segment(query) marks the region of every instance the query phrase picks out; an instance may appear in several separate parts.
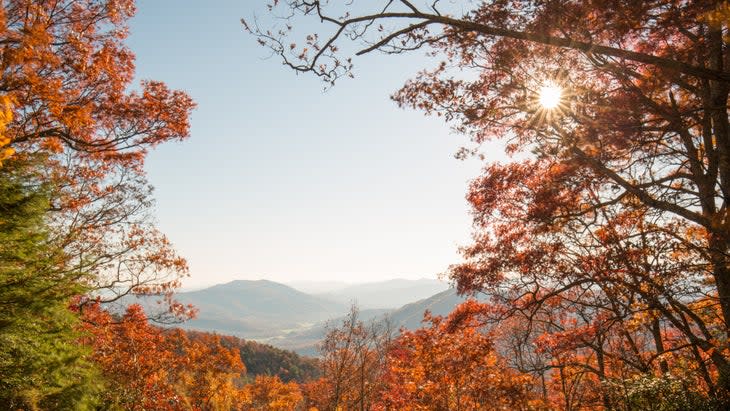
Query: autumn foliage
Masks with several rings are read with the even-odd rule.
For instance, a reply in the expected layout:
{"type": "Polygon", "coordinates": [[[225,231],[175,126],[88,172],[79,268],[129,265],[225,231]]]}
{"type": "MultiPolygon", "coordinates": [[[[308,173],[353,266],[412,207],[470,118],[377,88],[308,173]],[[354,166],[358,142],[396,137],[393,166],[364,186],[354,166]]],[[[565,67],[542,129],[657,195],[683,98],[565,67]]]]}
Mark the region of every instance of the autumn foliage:
{"type": "Polygon", "coordinates": [[[404,332],[391,347],[388,357],[382,405],[383,409],[418,410],[442,409],[447,410],[521,410],[532,409],[539,405],[536,394],[530,390],[534,382],[531,376],[510,369],[496,351],[493,340],[472,317],[456,320],[427,316],[424,321],[425,326],[418,330],[404,332]]]}
{"type": "MultiPolygon", "coordinates": [[[[23,370],[23,379],[3,371],[1,388],[4,406],[14,409],[94,409],[101,389],[87,347],[77,344],[83,333],[78,326],[78,312],[94,301],[113,300],[128,294],[155,293],[168,303],[159,317],[186,318],[192,310],[175,303],[170,296],[187,272],[187,265],[149,219],[152,201],[143,166],[147,151],[162,142],[185,139],[189,133],[189,116],[194,104],[184,91],[172,90],[160,81],[132,82],[135,74],[134,55],[125,44],[128,20],[135,14],[134,1],[18,1],[0,3],[0,68],[0,165],[3,171],[2,196],[8,204],[0,210],[2,237],[9,240],[0,262],[3,311],[9,314],[0,332],[6,369],[23,370]]],[[[139,401],[138,407],[158,406],[169,391],[162,372],[141,361],[112,361],[101,355],[96,365],[108,368],[113,378],[128,381],[126,393],[113,401],[139,401]],[[131,377],[136,371],[145,376],[141,381],[131,377]]],[[[137,334],[119,330],[97,335],[99,345],[123,340],[122,352],[131,354],[126,360],[141,359],[134,351],[155,352],[159,337],[140,328],[137,334]]],[[[145,321],[142,311],[129,311],[126,323],[145,321]]],[[[99,313],[99,322],[109,322],[99,313]]]]}
{"type": "MultiPolygon", "coordinates": [[[[1,57],[3,74],[1,83],[2,135],[0,147],[6,155],[45,157],[42,167],[45,179],[55,187],[49,206],[49,219],[54,241],[63,246],[76,269],[94,274],[86,279],[92,289],[107,289],[105,295],[121,295],[129,293],[170,293],[187,273],[186,263],[172,248],[168,240],[150,223],[148,211],[152,203],[143,168],[145,156],[152,147],[167,141],[185,139],[189,133],[189,115],[195,104],[183,91],[172,90],[160,81],[145,81],[134,85],[134,56],[124,43],[128,33],[127,23],[135,11],[134,1],[50,1],[9,1],[0,6],[0,36],[3,46],[1,57]]],[[[174,314],[185,315],[185,308],[173,304],[174,314]]]]}
{"type": "MultiPolygon", "coordinates": [[[[263,370],[248,371],[243,360],[253,363],[268,361],[275,363],[280,350],[234,337],[201,332],[164,328],[150,324],[148,316],[139,305],[130,305],[124,313],[112,314],[97,303],[82,305],[83,333],[82,343],[91,348],[90,360],[100,369],[103,388],[100,404],[106,409],[145,410],[295,410],[304,406],[304,398],[299,381],[283,382],[279,375],[263,370]]],[[[284,369],[279,373],[287,379],[294,373],[284,369]]],[[[300,360],[302,367],[312,365],[313,360],[300,360]]],[[[293,360],[287,367],[296,368],[293,360]]]]}
{"type": "Polygon", "coordinates": [[[457,131],[470,135],[475,144],[460,151],[459,156],[488,157],[480,148],[484,142],[498,141],[508,156],[503,162],[490,161],[471,185],[467,198],[473,209],[474,233],[472,243],[462,248],[464,262],[451,266],[450,275],[462,293],[484,293],[489,300],[478,320],[489,328],[495,345],[515,369],[536,378],[550,407],[561,409],[643,409],[648,397],[665,398],[661,409],[723,408],[730,404],[730,251],[728,196],[730,189],[730,129],[727,104],[730,93],[727,35],[730,14],[726,2],[653,0],[533,1],[495,0],[458,5],[445,2],[384,1],[366,5],[294,0],[269,4],[273,15],[286,17],[264,26],[260,20],[244,20],[244,27],[295,71],[312,73],[330,84],[353,73],[352,42],[360,55],[376,51],[395,55],[422,49],[441,62],[417,74],[391,97],[400,105],[444,117],[457,131]],[[546,84],[563,90],[555,107],[540,104],[540,93],[546,84]],[[300,34],[302,20],[319,21],[315,33],[300,34]],[[697,397],[708,401],[698,406],[697,397]]]}
{"type": "Polygon", "coordinates": [[[163,335],[162,331],[149,325],[141,307],[135,305],[130,307],[118,322],[107,312],[96,306],[89,306],[83,311],[86,328],[91,335],[86,343],[93,347],[93,359],[99,365],[109,382],[109,390],[104,393],[104,403],[110,407],[115,406],[124,409],[170,409],[178,400],[178,396],[173,387],[172,376],[170,366],[175,358],[163,335]]]}
{"type": "Polygon", "coordinates": [[[88,336],[84,342],[93,348],[91,359],[100,367],[107,387],[102,398],[105,407],[129,410],[231,410],[240,404],[240,386],[246,370],[237,350],[223,345],[220,336],[209,334],[187,334],[180,330],[166,330],[150,325],[144,312],[139,305],[131,305],[122,316],[114,316],[97,305],[87,305],[83,312],[84,326],[88,336]]]}
{"type": "Polygon", "coordinates": [[[353,73],[353,61],[341,43],[355,40],[362,54],[378,51],[394,55],[422,49],[440,62],[416,75],[391,97],[397,104],[442,117],[475,142],[457,155],[488,158],[481,145],[496,141],[505,148],[505,159],[487,163],[466,194],[473,214],[473,240],[462,248],[463,261],[450,267],[449,274],[461,293],[483,297],[461,305],[448,318],[427,317],[422,329],[400,332],[360,321],[355,310],[322,341],[318,378],[301,383],[276,375],[246,376],[240,339],[154,327],[148,320],[180,320],[195,311],[174,302],[172,295],[188,265],[150,220],[151,192],[144,173],[145,154],[158,144],[187,138],[193,101],[184,93],[153,80],[134,83],[134,56],[124,43],[135,3],[130,0],[12,0],[0,4],[0,206],[0,304],[0,398],[12,409],[320,409],[431,409],[444,410],[537,409],[678,410],[727,409],[730,405],[730,126],[727,103],[730,96],[730,7],[724,1],[626,0],[496,0],[456,3],[400,0],[362,3],[309,0],[272,1],[270,28],[261,20],[243,21],[246,29],[295,71],[312,73],[330,84],[353,73]],[[164,301],[162,312],[151,315],[134,304],[122,312],[107,311],[104,305],[136,293],[155,295],[164,301]],[[540,90],[548,84],[563,91],[555,106],[540,104],[540,90]],[[299,34],[300,18],[320,22],[322,33],[299,34]]]}
{"type": "Polygon", "coordinates": [[[280,380],[278,376],[258,376],[254,381],[244,387],[240,396],[240,410],[260,410],[281,411],[294,410],[302,406],[303,397],[299,385],[294,382],[285,383],[280,380]]]}

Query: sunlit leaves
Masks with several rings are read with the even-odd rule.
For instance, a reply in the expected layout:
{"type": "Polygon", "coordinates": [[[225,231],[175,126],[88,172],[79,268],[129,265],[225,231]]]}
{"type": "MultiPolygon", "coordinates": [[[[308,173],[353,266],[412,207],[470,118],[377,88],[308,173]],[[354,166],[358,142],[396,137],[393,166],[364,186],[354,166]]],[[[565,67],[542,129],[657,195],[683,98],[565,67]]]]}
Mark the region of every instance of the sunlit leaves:
{"type": "Polygon", "coordinates": [[[386,382],[383,396],[385,409],[419,410],[438,409],[488,410],[525,409],[531,406],[537,406],[539,402],[534,394],[530,392],[531,377],[509,369],[503,359],[497,354],[492,340],[475,321],[477,317],[470,315],[471,309],[463,308],[463,314],[449,321],[439,318],[427,317],[425,327],[412,332],[404,332],[394,343],[389,352],[385,378],[386,382]]]}
{"type": "Polygon", "coordinates": [[[276,376],[257,376],[255,381],[245,386],[242,391],[241,396],[241,410],[245,411],[252,410],[260,410],[283,411],[298,409],[301,405],[303,398],[299,387],[295,382],[284,383],[276,376]]]}
{"type": "MultiPolygon", "coordinates": [[[[730,361],[725,344],[730,334],[730,267],[729,259],[730,127],[727,106],[730,77],[726,71],[727,5],[710,2],[592,0],[579,2],[494,0],[444,12],[442,3],[383,2],[379,10],[353,4],[337,7],[331,3],[292,1],[272,5],[286,17],[313,17],[335,31],[318,37],[321,43],[353,40],[367,52],[403,53],[422,48],[443,61],[433,69],[421,71],[392,97],[398,104],[445,117],[456,130],[471,135],[477,146],[460,152],[479,154],[479,144],[498,139],[513,158],[506,164],[488,164],[467,195],[474,211],[474,241],[463,249],[465,261],[452,267],[451,274],[461,291],[488,292],[498,308],[490,320],[495,323],[525,322],[530,327],[522,340],[510,338],[517,359],[531,359],[525,367],[541,377],[553,372],[550,388],[561,393],[561,408],[581,408],[581,401],[613,408],[599,381],[658,371],[684,373],[711,397],[730,390],[730,361]],[[547,81],[558,83],[564,92],[550,102],[552,110],[540,104],[540,87],[547,81]],[[540,353],[527,347],[527,341],[541,342],[540,353]],[[712,315],[704,304],[713,304],[718,310],[712,315]]],[[[313,72],[329,82],[345,74],[345,70],[324,71],[335,56],[311,55],[293,69],[313,72]]],[[[269,37],[263,44],[279,52],[269,37]]],[[[288,39],[296,33],[290,30],[279,34],[288,39]]]]}

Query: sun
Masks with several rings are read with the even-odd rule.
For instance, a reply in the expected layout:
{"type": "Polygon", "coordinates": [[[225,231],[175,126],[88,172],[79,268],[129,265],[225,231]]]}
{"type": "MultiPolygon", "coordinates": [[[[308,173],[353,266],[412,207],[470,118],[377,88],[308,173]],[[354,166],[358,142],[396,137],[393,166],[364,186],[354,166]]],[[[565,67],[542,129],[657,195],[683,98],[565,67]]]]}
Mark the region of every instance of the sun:
{"type": "Polygon", "coordinates": [[[562,95],[562,88],[555,84],[550,82],[542,86],[539,91],[539,102],[542,107],[546,109],[553,109],[557,107],[560,103],[562,95]]]}

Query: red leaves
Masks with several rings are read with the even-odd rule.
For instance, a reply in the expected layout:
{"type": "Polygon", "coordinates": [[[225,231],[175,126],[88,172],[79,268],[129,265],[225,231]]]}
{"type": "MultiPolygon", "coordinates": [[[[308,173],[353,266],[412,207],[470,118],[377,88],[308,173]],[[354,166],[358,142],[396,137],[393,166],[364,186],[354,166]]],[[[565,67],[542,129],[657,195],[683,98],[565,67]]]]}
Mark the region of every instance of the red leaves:
{"type": "Polygon", "coordinates": [[[462,328],[478,328],[484,326],[484,322],[480,318],[491,311],[491,307],[486,304],[480,303],[471,299],[456,307],[448,316],[444,325],[444,331],[448,333],[453,333],[462,328]]]}
{"type": "MultiPolygon", "coordinates": [[[[330,41],[357,40],[387,53],[405,53],[422,47],[443,60],[435,69],[422,71],[392,97],[398,104],[445,117],[456,130],[470,135],[477,146],[494,138],[504,142],[511,164],[490,164],[469,188],[475,229],[473,244],[462,248],[464,262],[450,268],[461,292],[489,292],[502,317],[500,333],[519,365],[545,381],[542,388],[555,394],[551,405],[557,408],[637,408],[631,404],[611,404],[606,382],[653,372],[686,372],[685,366],[670,367],[665,358],[676,355],[698,373],[689,375],[710,393],[730,391],[730,357],[721,343],[730,335],[730,217],[728,199],[730,188],[728,96],[727,45],[728,8],[715,2],[598,0],[576,1],[529,1],[495,0],[468,6],[462,14],[443,13],[438,2],[428,5],[392,1],[382,10],[355,14],[360,8],[299,1],[279,4],[295,17],[316,17],[336,30],[330,41]],[[536,91],[547,82],[559,83],[564,91],[561,105],[551,111],[537,105],[536,91]],[[696,303],[713,300],[723,314],[709,314],[696,303]]],[[[314,72],[330,82],[348,71],[343,70],[324,73],[316,57],[294,70],[314,72]]],[[[455,312],[450,332],[473,315],[467,307],[455,312]]],[[[398,354],[405,362],[418,350],[402,346],[398,354]]],[[[407,395],[410,385],[402,384],[397,395],[407,395]]],[[[462,151],[460,155],[479,154],[479,148],[462,151]]],[[[277,51],[277,40],[262,42],[277,51]]]]}

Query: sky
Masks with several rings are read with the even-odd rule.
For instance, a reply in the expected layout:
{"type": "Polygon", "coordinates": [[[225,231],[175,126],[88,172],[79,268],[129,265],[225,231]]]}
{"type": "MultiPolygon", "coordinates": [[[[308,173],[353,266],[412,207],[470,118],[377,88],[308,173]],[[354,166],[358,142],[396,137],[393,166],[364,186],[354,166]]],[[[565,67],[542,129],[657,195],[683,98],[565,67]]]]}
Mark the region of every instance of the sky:
{"type": "Polygon", "coordinates": [[[193,2],[142,0],[131,23],[128,44],[136,55],[137,79],[156,79],[189,93],[199,105],[192,116],[191,138],[183,142],[161,145],[148,156],[147,169],[150,182],[155,188],[157,224],[191,265],[191,277],[183,282],[185,287],[196,287],[243,279],[267,279],[284,282],[319,281],[369,282],[397,278],[434,278],[459,260],[457,246],[469,244],[471,222],[465,197],[469,179],[476,177],[482,165],[475,159],[460,161],[453,157],[459,147],[470,144],[467,137],[453,133],[441,119],[425,117],[422,112],[400,109],[388,97],[419,70],[433,64],[420,52],[404,56],[371,55],[355,58],[356,78],[344,80],[325,92],[320,81],[311,76],[295,74],[266,52],[241,26],[240,17],[251,18],[254,5],[262,2],[240,1],[193,2]]]}

